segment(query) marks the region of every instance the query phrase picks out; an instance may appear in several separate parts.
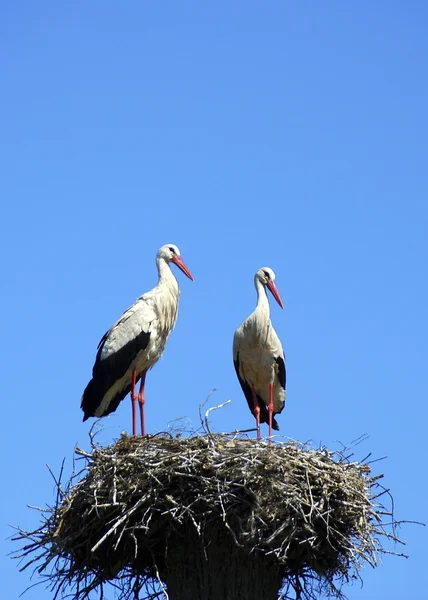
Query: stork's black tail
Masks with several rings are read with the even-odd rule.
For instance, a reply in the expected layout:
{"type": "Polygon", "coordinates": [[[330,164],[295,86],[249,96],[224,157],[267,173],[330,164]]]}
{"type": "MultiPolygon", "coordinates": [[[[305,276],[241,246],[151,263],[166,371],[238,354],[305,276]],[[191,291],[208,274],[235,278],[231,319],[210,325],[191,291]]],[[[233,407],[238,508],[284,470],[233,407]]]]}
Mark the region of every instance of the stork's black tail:
{"type": "Polygon", "coordinates": [[[104,377],[97,375],[90,380],[83,393],[81,401],[81,407],[84,413],[83,420],[84,422],[90,417],[101,417],[106,416],[116,410],[119,404],[131,390],[132,383],[130,382],[117,392],[109,401],[102,413],[97,412],[111,386],[111,382],[104,377]]]}
{"type": "MultiPolygon", "coordinates": [[[[257,399],[260,409],[260,423],[269,423],[269,413],[266,405],[261,398],[257,394],[257,399]]],[[[274,416],[272,419],[272,429],[278,431],[279,431],[280,428],[274,416]]],[[[254,409],[252,409],[252,412],[254,416],[254,409]]]]}
{"type": "Polygon", "coordinates": [[[95,412],[98,407],[101,403],[104,393],[96,379],[94,378],[90,380],[83,393],[81,401],[81,408],[84,412],[83,421],[86,421],[90,417],[95,416],[95,412]]]}
{"type": "MultiPolygon", "coordinates": [[[[238,378],[239,380],[250,410],[255,418],[254,407],[254,403],[251,388],[247,382],[240,378],[238,373],[238,378]]],[[[258,404],[260,408],[260,423],[269,423],[269,414],[268,409],[266,405],[260,396],[256,394],[258,404]]],[[[279,426],[274,416],[272,419],[272,429],[279,431],[279,426]]]]}

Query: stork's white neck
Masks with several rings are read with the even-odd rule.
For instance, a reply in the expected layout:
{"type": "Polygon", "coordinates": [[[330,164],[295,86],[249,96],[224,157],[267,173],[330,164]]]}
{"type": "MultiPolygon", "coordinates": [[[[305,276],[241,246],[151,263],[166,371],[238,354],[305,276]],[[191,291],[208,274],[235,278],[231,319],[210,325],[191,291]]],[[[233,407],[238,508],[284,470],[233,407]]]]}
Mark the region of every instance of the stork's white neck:
{"type": "Polygon", "coordinates": [[[172,271],[168,262],[163,258],[157,258],[156,262],[159,276],[158,286],[164,285],[172,289],[178,293],[179,288],[177,280],[174,275],[172,271]]]}
{"type": "Polygon", "coordinates": [[[257,292],[257,304],[256,308],[254,312],[257,316],[264,317],[267,321],[270,317],[270,307],[267,295],[265,286],[261,283],[259,279],[255,279],[255,285],[257,292]]]}

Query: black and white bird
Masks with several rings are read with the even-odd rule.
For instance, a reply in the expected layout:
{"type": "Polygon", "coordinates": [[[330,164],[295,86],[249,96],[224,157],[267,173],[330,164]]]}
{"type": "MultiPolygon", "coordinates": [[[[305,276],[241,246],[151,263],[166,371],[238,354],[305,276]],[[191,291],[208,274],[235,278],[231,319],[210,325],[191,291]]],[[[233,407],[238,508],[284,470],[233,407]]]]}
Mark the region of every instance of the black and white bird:
{"type": "Polygon", "coordinates": [[[260,423],[269,423],[269,444],[272,438],[272,429],[280,430],[274,416],[282,411],[285,403],[286,389],[286,378],[285,357],[281,343],[271,323],[269,302],[266,291],[266,286],[283,309],[283,305],[278,291],[274,282],[275,274],[272,269],[265,267],[258,270],[255,275],[254,281],[257,292],[257,305],[254,311],[238,328],[235,333],[233,347],[233,354],[235,369],[250,410],[256,419],[257,433],[257,439],[260,440],[260,423]]]}
{"type": "Polygon", "coordinates": [[[175,325],[178,313],[179,293],[178,283],[170,267],[170,263],[174,263],[183,273],[193,281],[193,277],[181,258],[179,248],[172,244],[166,244],[159,249],[156,259],[159,278],[156,287],[139,297],[136,301],[104,335],[99,344],[91,379],[85,389],[81,401],[81,407],[84,413],[83,422],[90,417],[103,417],[115,411],[121,401],[131,390],[133,434],[136,435],[136,404],[137,400],[136,383],[141,378],[140,390],[138,396],[142,435],[145,435],[144,412],[144,389],[146,373],[160,359],[169,336],[175,325]]]}

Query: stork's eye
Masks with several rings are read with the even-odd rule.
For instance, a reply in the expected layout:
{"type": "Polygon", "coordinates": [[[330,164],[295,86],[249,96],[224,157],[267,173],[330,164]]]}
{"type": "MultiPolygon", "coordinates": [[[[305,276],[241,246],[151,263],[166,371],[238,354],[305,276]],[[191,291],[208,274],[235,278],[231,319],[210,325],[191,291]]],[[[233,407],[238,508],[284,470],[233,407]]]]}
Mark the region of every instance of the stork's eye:
{"type": "Polygon", "coordinates": [[[264,274],[267,280],[271,279],[270,278],[270,276],[268,272],[267,271],[263,271],[264,274]]]}
{"type": "Polygon", "coordinates": [[[175,251],[173,247],[169,247],[169,251],[173,254],[175,254],[175,251]]]}

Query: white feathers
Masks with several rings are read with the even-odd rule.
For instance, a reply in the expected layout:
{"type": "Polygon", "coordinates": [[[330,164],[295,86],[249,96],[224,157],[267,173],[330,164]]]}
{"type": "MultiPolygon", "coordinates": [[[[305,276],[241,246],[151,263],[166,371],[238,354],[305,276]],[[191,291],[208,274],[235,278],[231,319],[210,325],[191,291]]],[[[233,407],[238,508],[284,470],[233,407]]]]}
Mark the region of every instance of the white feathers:
{"type": "Polygon", "coordinates": [[[135,370],[137,380],[160,359],[165,348],[169,336],[176,323],[178,313],[179,293],[178,283],[170,267],[170,262],[175,263],[189,278],[194,279],[181,259],[179,250],[176,245],[168,244],[161,247],[157,254],[156,261],[159,277],[157,285],[151,290],[138,298],[134,304],[127,309],[101,340],[93,371],[93,377],[84,391],[81,405],[85,415],[85,419],[91,416],[103,416],[113,411],[131,388],[133,374],[135,370]]]}
{"type": "Polygon", "coordinates": [[[273,401],[275,414],[281,411],[285,402],[285,384],[281,380],[280,365],[281,359],[286,363],[281,343],[272,325],[270,318],[270,309],[265,287],[266,283],[266,276],[264,272],[268,273],[268,280],[273,282],[275,275],[271,269],[264,268],[257,271],[255,278],[255,284],[258,296],[256,309],[249,316],[238,328],[235,333],[233,345],[233,353],[234,361],[238,363],[238,374],[241,380],[254,387],[256,393],[268,406],[269,400],[269,385],[273,383],[273,401]]]}

